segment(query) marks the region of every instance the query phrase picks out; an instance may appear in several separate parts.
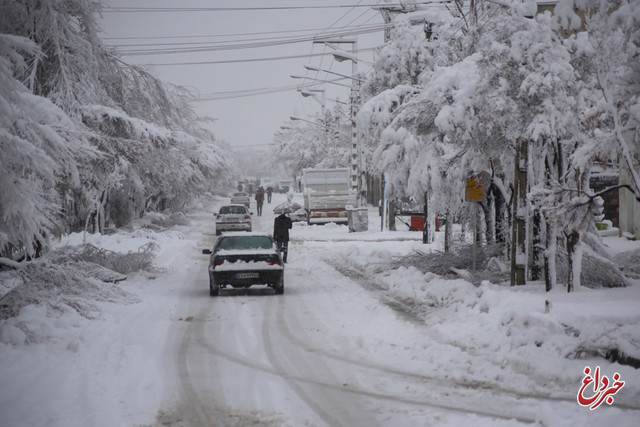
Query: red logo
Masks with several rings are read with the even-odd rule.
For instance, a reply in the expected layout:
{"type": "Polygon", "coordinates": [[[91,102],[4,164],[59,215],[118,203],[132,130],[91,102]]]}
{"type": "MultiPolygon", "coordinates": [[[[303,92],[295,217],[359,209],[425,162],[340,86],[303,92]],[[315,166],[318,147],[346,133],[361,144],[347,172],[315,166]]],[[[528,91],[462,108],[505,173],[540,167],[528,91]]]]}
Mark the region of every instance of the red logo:
{"type": "Polygon", "coordinates": [[[592,370],[587,366],[584,370],[585,377],[582,381],[582,385],[577,395],[577,400],[580,405],[590,407],[590,410],[595,410],[604,402],[610,405],[614,402],[613,396],[624,386],[625,382],[620,380],[620,375],[616,372],[613,376],[613,382],[610,387],[610,379],[605,375],[600,376],[600,367],[596,366],[593,378],[590,374],[592,370]],[[594,385],[587,389],[590,384],[594,385]]]}

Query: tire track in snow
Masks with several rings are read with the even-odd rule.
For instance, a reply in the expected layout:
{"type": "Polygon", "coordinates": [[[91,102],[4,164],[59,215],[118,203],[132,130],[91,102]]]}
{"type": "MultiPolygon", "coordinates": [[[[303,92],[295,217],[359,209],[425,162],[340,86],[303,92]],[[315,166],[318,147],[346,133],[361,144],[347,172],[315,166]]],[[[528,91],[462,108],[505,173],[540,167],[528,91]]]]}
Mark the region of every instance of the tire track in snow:
{"type": "MultiPolygon", "coordinates": [[[[560,401],[575,405],[576,399],[575,394],[567,395],[548,395],[537,392],[522,392],[517,390],[499,387],[492,383],[483,381],[464,382],[460,381],[445,381],[440,378],[400,370],[382,365],[364,364],[366,367],[400,376],[409,377],[423,381],[436,381],[446,387],[446,383],[459,387],[469,389],[480,389],[500,395],[520,399],[529,399],[556,403],[560,401]]],[[[323,261],[344,276],[350,279],[368,291],[377,293],[381,301],[393,310],[402,318],[420,325],[424,324],[422,319],[415,314],[412,305],[384,294],[385,287],[374,282],[373,278],[355,267],[335,259],[324,259],[323,261]]],[[[322,349],[316,349],[316,351],[324,353],[329,357],[335,357],[352,364],[362,366],[363,362],[353,360],[340,355],[332,354],[322,349]]],[[[616,406],[620,409],[637,411],[639,407],[616,401],[616,406]]],[[[300,340],[292,334],[292,339],[300,340]]],[[[441,344],[454,345],[450,343],[441,342],[441,344]]],[[[456,347],[463,351],[467,351],[461,347],[456,347]]]]}
{"type": "MultiPolygon", "coordinates": [[[[329,367],[316,357],[311,357],[305,349],[290,341],[286,346],[276,345],[282,342],[282,333],[280,339],[276,344],[276,332],[284,325],[284,298],[278,298],[274,303],[268,304],[263,325],[263,338],[268,358],[272,364],[278,371],[285,373],[293,370],[300,373],[298,376],[301,380],[289,375],[283,377],[300,398],[323,420],[330,426],[376,425],[375,420],[352,399],[344,399],[344,392],[352,394],[345,384],[338,385],[339,381],[331,373],[329,367]],[[334,381],[330,382],[308,381],[307,379],[310,374],[317,377],[322,375],[325,379],[330,375],[334,381]],[[272,307],[275,303],[277,305],[276,314],[272,313],[272,307]]],[[[356,397],[361,394],[356,393],[356,397]]]]}
{"type": "MultiPolygon", "coordinates": [[[[286,335],[287,339],[297,347],[305,350],[308,354],[321,355],[326,358],[346,363],[366,371],[376,371],[367,375],[375,377],[381,373],[398,377],[400,382],[409,380],[414,384],[422,385],[429,384],[429,391],[433,391],[433,383],[442,388],[441,396],[457,388],[474,392],[479,388],[489,391],[503,391],[485,385],[462,383],[454,383],[437,378],[405,371],[387,366],[368,363],[322,349],[311,345],[294,334],[283,313],[291,313],[292,311],[286,309],[287,299],[283,299],[278,312],[279,319],[278,323],[283,327],[282,332],[286,335]]],[[[419,398],[415,399],[396,395],[351,388],[344,391],[378,399],[413,405],[442,409],[453,412],[465,414],[471,414],[496,419],[515,420],[525,423],[534,423],[536,418],[534,413],[524,413],[516,414],[499,410],[481,409],[476,407],[461,405],[458,398],[455,403],[427,401],[419,398]]],[[[369,291],[382,291],[383,287],[377,286],[360,275],[358,284],[362,286],[369,291]]],[[[521,396],[516,393],[509,392],[509,397],[520,398],[544,399],[556,402],[557,398],[534,396],[521,396]]],[[[354,282],[352,274],[347,275],[325,260],[326,264],[354,282]]],[[[576,399],[566,400],[574,403],[576,399]]],[[[297,326],[302,323],[296,322],[297,326]]]]}

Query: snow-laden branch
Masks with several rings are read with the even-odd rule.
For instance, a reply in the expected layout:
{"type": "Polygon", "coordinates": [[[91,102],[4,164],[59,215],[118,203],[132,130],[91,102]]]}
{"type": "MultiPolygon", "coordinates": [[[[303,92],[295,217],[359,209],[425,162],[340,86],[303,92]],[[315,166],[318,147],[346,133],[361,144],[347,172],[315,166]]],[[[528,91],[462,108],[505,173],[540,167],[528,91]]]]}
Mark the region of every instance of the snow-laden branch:
{"type": "Polygon", "coordinates": [[[24,267],[24,264],[5,257],[0,257],[0,265],[6,266],[15,269],[20,269],[24,267]]]}
{"type": "Polygon", "coordinates": [[[605,105],[612,117],[614,124],[615,139],[620,149],[623,158],[628,168],[635,186],[635,190],[629,189],[636,195],[636,199],[640,200],[636,191],[640,191],[640,176],[634,168],[633,159],[631,152],[622,134],[621,126],[617,109],[613,105],[611,93],[603,82],[603,77],[600,70],[597,66],[597,78],[605,100],[605,105]]]}

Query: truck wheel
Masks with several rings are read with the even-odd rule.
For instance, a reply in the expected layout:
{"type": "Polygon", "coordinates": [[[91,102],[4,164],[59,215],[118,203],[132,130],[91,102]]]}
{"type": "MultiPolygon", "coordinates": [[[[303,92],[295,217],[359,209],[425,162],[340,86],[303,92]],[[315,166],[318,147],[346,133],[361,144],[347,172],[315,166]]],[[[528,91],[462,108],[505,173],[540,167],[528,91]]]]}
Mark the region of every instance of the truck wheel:
{"type": "Polygon", "coordinates": [[[284,274],[282,274],[278,282],[274,287],[275,293],[276,295],[280,295],[284,294],[284,274]]]}
{"type": "Polygon", "coordinates": [[[210,292],[210,296],[218,296],[220,287],[219,286],[214,280],[210,278],[210,284],[209,288],[210,292]]]}

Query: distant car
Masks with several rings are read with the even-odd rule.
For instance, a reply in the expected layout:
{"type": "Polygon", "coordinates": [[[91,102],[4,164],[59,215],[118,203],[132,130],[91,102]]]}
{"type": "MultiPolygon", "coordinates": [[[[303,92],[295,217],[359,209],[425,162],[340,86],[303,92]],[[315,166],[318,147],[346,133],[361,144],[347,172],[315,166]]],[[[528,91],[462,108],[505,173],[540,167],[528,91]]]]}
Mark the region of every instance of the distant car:
{"type": "Polygon", "coordinates": [[[295,202],[288,201],[278,205],[274,207],[273,212],[277,215],[283,213],[287,214],[290,219],[294,222],[307,222],[307,212],[299,204],[295,202]]]}
{"type": "Polygon", "coordinates": [[[307,212],[302,208],[301,208],[297,210],[293,212],[292,212],[288,215],[290,219],[294,222],[307,222],[307,212]]]}
{"type": "Polygon", "coordinates": [[[213,250],[205,249],[201,253],[211,255],[208,269],[209,275],[209,287],[211,296],[217,296],[220,290],[229,286],[236,288],[248,288],[254,285],[265,285],[274,289],[276,294],[284,294],[284,265],[280,254],[273,239],[267,233],[238,233],[230,232],[222,235],[217,241],[213,250]]]}
{"type": "Polygon", "coordinates": [[[250,206],[250,199],[251,201],[249,194],[246,192],[237,192],[232,194],[231,199],[231,204],[240,204],[245,205],[248,209],[250,206]]]}
{"type": "Polygon", "coordinates": [[[251,214],[246,206],[241,204],[233,204],[220,207],[219,212],[214,214],[216,217],[216,234],[219,235],[223,232],[228,231],[252,231],[252,227],[251,214]]]}

